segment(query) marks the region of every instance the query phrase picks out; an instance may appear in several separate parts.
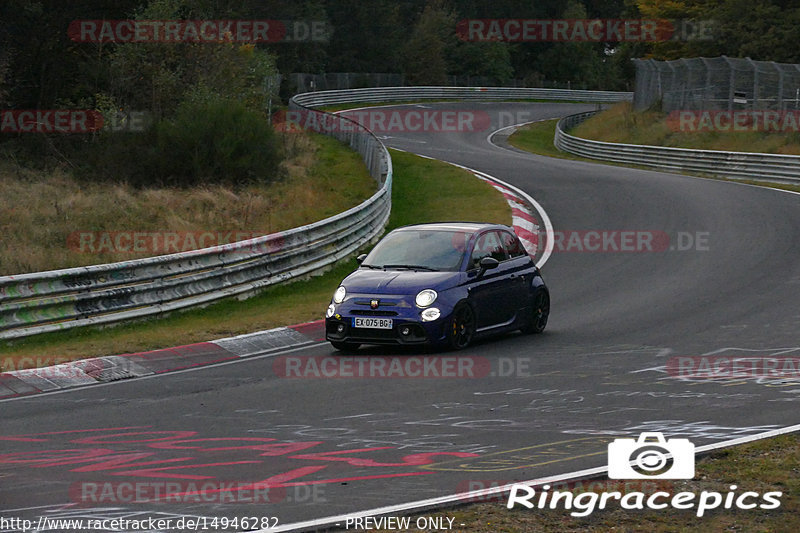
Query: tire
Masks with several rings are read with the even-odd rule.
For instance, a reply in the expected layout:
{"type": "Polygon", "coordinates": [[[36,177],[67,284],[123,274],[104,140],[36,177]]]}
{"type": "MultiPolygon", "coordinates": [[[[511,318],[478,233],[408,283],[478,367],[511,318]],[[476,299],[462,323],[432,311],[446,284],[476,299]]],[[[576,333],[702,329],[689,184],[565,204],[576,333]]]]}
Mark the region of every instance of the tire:
{"type": "Polygon", "coordinates": [[[520,328],[523,333],[530,334],[535,334],[542,333],[546,327],[549,316],[550,308],[550,301],[549,292],[545,289],[538,289],[532,300],[532,306],[529,312],[529,316],[525,325],[520,328]]]}
{"type": "Polygon", "coordinates": [[[338,341],[329,341],[332,346],[336,349],[342,352],[351,352],[356,351],[360,347],[360,343],[354,343],[338,341]]]}
{"type": "Polygon", "coordinates": [[[457,306],[454,311],[450,323],[448,335],[449,346],[455,350],[461,350],[469,346],[475,333],[476,327],[476,317],[472,307],[468,304],[464,303],[457,306]]]}

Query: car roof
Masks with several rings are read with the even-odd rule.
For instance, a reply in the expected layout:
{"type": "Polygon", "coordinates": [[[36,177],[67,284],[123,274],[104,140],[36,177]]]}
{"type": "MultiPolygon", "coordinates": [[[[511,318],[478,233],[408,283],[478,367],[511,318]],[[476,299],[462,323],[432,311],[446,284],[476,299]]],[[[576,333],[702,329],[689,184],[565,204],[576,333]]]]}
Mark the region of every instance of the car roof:
{"type": "Polygon", "coordinates": [[[451,231],[460,231],[468,233],[474,233],[484,229],[492,228],[510,230],[511,228],[502,224],[488,223],[462,222],[438,222],[434,223],[415,224],[398,228],[394,231],[411,230],[418,230],[422,229],[426,230],[451,231]]]}

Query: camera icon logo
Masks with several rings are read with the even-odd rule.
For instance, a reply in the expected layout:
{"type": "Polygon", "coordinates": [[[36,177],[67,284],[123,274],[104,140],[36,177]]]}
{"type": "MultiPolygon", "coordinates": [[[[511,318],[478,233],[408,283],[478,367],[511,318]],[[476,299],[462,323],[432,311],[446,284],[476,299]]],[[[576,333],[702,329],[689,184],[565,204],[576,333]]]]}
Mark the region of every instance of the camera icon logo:
{"type": "Polygon", "coordinates": [[[644,432],[639,435],[638,439],[616,439],[608,444],[608,478],[613,479],[693,479],[695,472],[695,446],[687,439],[675,439],[665,440],[663,434],[659,432],[644,432]]]}

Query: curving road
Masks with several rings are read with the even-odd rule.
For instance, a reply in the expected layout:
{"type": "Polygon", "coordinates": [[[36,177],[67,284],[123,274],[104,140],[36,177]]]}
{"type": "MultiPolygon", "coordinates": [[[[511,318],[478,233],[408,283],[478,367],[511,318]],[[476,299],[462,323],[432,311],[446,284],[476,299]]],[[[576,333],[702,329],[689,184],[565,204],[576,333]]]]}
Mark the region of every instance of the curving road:
{"type": "Polygon", "coordinates": [[[461,109],[489,114],[493,125],[480,131],[384,134],[387,145],[474,168],[511,183],[534,197],[546,210],[561,242],[542,270],[552,293],[552,315],[546,334],[539,336],[510,335],[475,345],[464,354],[429,356],[383,348],[362,350],[385,362],[424,361],[425,378],[377,377],[375,367],[362,378],[317,379],[308,361],[342,360],[325,342],[291,352],[195,370],[1,402],[0,508],[2,516],[94,517],[275,516],[281,525],[440,496],[515,480],[529,480],[606,465],[606,444],[616,436],[661,430],[669,437],[688,437],[698,446],[796,424],[800,385],[796,380],[757,377],[728,379],[679,378],[667,368],[678,356],[800,356],[800,261],[800,196],[779,191],[665,173],[541,157],[491,144],[486,138],[492,130],[517,122],[555,117],[591,108],[587,105],[514,103],[406,105],[403,109],[461,109]],[[163,490],[174,497],[137,504],[130,491],[136,489],[151,496],[163,490]],[[621,232],[631,232],[641,245],[633,251],[615,251],[623,244],[621,232]],[[459,368],[454,377],[435,377],[435,368],[447,374],[443,360],[459,368]],[[203,485],[223,492],[192,493],[203,485]],[[258,480],[271,488],[268,493],[250,484],[258,480]],[[301,377],[284,377],[299,368],[301,377]]]}

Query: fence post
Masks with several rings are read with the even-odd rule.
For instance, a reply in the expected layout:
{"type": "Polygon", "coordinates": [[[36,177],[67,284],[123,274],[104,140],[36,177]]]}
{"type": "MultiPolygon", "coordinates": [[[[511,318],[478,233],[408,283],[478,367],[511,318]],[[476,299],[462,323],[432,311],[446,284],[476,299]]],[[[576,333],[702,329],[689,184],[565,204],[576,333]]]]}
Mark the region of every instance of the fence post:
{"type": "Polygon", "coordinates": [[[728,107],[728,112],[731,113],[733,112],[733,100],[735,92],[735,70],[732,64],[728,58],[723,55],[723,59],[725,60],[729,67],[729,84],[728,107]]]}
{"type": "Polygon", "coordinates": [[[755,110],[759,96],[758,83],[759,74],[758,67],[752,60],[752,59],[748,57],[746,59],[751,66],[753,70],[753,93],[752,97],[751,110],[755,110]]]}

